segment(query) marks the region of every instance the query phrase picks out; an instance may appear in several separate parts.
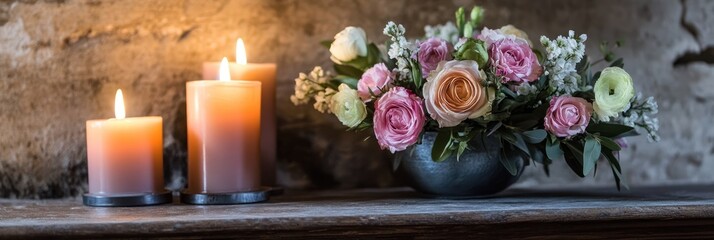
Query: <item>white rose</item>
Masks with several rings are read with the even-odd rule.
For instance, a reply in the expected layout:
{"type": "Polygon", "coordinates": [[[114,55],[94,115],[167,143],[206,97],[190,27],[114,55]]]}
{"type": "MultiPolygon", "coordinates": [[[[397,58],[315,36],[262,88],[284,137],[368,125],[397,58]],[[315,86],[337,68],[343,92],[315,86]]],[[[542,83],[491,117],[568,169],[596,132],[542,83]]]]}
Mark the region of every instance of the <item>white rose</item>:
{"type": "Polygon", "coordinates": [[[334,36],[334,40],[329,49],[335,62],[348,62],[360,56],[367,56],[367,43],[366,34],[362,28],[349,26],[334,36]]]}

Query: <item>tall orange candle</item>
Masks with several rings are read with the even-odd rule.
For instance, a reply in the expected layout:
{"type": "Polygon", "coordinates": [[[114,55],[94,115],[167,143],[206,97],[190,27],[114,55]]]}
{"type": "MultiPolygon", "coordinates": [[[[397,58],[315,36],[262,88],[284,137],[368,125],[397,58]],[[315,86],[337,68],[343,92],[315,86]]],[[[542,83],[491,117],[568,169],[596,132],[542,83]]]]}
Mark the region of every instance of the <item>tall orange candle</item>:
{"type": "Polygon", "coordinates": [[[260,177],[261,82],[253,81],[238,81],[230,80],[230,75],[227,59],[223,59],[220,70],[220,80],[208,80],[192,81],[187,83],[187,114],[188,136],[188,193],[196,194],[201,193],[215,193],[238,192],[256,190],[261,186],[260,177]]]}
{"type": "Polygon", "coordinates": [[[90,120],[86,122],[89,189],[89,194],[96,196],[123,196],[140,195],[164,192],[163,167],[162,124],[162,118],[157,116],[125,118],[125,112],[121,90],[117,90],[115,101],[115,118],[100,120],[90,120]]]}
{"type": "MultiPolygon", "coordinates": [[[[262,184],[266,186],[271,186],[275,185],[276,177],[276,156],[277,152],[276,145],[276,87],[275,83],[276,73],[276,64],[272,63],[248,63],[245,47],[242,39],[238,39],[236,45],[236,62],[232,63],[228,63],[231,79],[253,81],[257,81],[262,83],[261,104],[261,168],[262,184]]],[[[218,73],[219,67],[219,62],[207,62],[203,64],[203,78],[212,80],[219,79],[218,73]]]]}

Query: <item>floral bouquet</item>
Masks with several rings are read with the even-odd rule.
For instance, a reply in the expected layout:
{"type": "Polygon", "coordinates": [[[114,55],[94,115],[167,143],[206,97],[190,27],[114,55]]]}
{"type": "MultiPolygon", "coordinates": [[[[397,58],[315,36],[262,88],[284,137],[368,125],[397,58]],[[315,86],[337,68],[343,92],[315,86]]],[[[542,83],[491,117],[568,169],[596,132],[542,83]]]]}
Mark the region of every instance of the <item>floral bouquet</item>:
{"type": "MultiPolygon", "coordinates": [[[[334,36],[334,40],[322,42],[330,51],[335,73],[325,71],[319,66],[295,79],[295,93],[290,99],[296,106],[314,100],[314,108],[320,112],[333,114],[350,130],[358,131],[371,128],[380,147],[394,153],[419,143],[425,132],[437,132],[431,152],[432,161],[442,161],[455,154],[457,158],[470,147],[469,143],[476,135],[495,137],[505,151],[517,154],[527,164],[532,162],[543,165],[547,174],[550,162],[564,160],[578,176],[584,177],[593,170],[600,159],[610,165],[619,190],[622,178],[617,152],[625,146],[623,138],[637,134],[638,129],[648,134],[650,140],[657,141],[658,120],[651,116],[657,113],[657,105],[652,97],[645,98],[635,91],[632,78],[623,68],[623,59],[615,56],[610,47],[619,47],[621,43],[599,45],[603,58],[592,62],[585,54],[586,34],[576,36],[573,31],[553,39],[541,35],[538,47],[531,41],[526,33],[511,25],[504,26],[498,29],[478,28],[483,18],[483,9],[475,6],[468,15],[463,8],[457,10],[455,23],[425,27],[426,37],[410,41],[406,38],[404,26],[389,21],[383,32],[389,39],[384,46],[369,43],[363,29],[349,26],[334,36]]],[[[518,170],[513,158],[501,157],[500,162],[514,176],[518,170]]]]}

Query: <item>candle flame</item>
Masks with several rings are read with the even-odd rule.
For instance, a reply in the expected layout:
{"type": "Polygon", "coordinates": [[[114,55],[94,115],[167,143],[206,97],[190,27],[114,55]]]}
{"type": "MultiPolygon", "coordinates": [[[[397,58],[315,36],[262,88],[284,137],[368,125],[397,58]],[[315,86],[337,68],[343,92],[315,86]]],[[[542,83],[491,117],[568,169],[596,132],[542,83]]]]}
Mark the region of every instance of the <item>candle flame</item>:
{"type": "Polygon", "coordinates": [[[118,119],[124,119],[125,117],[125,109],[124,105],[123,96],[121,89],[118,89],[115,96],[115,118],[118,119]]]}
{"type": "Polygon", "coordinates": [[[237,40],[236,47],[236,62],[239,64],[247,64],[247,58],[245,46],[243,41],[241,37],[237,40]]]}
{"type": "Polygon", "coordinates": [[[224,57],[221,62],[220,64],[219,71],[219,80],[222,81],[230,81],[231,79],[229,65],[227,58],[224,57]]]}

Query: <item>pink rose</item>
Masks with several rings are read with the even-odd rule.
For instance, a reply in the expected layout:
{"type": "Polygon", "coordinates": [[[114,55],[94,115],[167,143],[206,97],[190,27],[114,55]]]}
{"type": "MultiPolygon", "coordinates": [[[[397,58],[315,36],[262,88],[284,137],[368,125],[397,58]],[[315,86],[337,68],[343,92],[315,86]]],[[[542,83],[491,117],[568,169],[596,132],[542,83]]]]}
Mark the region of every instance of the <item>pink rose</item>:
{"type": "Polygon", "coordinates": [[[392,153],[404,150],[418,141],[421,132],[425,123],[425,118],[422,101],[418,96],[405,88],[401,87],[394,87],[375,102],[375,110],[373,120],[375,135],[379,144],[382,149],[389,149],[392,153]]]}
{"type": "Polygon", "coordinates": [[[575,135],[584,132],[590,120],[593,109],[592,104],[582,98],[568,96],[564,95],[565,96],[555,97],[552,98],[544,120],[545,129],[551,133],[559,137],[566,137],[575,135]]]}
{"type": "Polygon", "coordinates": [[[358,94],[362,100],[366,102],[370,101],[373,95],[378,96],[382,93],[382,89],[386,91],[386,89],[393,80],[392,73],[389,71],[384,63],[378,63],[364,72],[361,78],[358,82],[357,86],[358,94]]]}
{"type": "Polygon", "coordinates": [[[542,69],[535,54],[534,54],[529,45],[525,40],[518,38],[503,38],[494,42],[489,47],[489,53],[491,66],[495,67],[495,72],[497,76],[502,77],[502,82],[506,83],[510,82],[519,84],[519,83],[535,81],[542,73],[542,69]]]}
{"type": "Polygon", "coordinates": [[[453,58],[451,54],[452,50],[451,46],[448,42],[438,38],[431,38],[423,42],[419,45],[419,49],[417,53],[417,59],[420,64],[421,68],[422,74],[425,78],[431,71],[435,70],[440,62],[445,61],[451,60],[453,58]]]}

